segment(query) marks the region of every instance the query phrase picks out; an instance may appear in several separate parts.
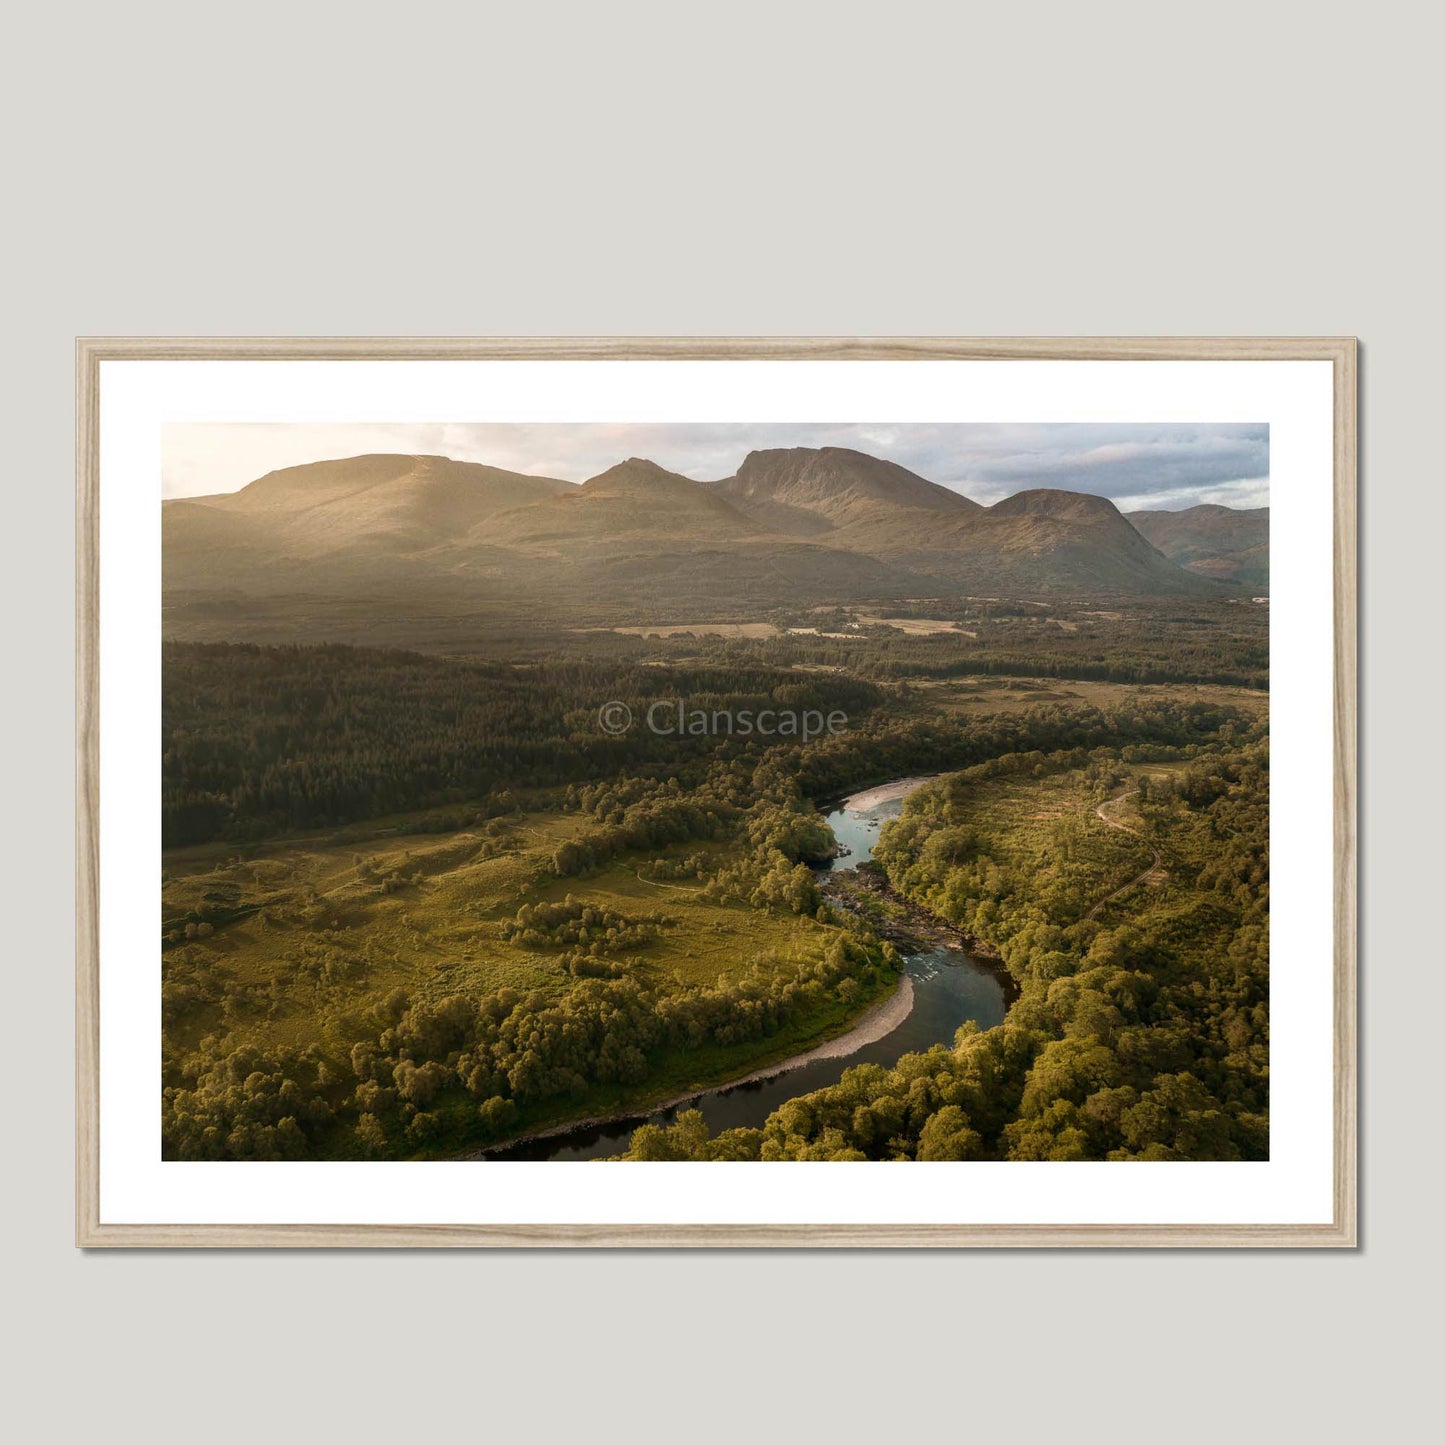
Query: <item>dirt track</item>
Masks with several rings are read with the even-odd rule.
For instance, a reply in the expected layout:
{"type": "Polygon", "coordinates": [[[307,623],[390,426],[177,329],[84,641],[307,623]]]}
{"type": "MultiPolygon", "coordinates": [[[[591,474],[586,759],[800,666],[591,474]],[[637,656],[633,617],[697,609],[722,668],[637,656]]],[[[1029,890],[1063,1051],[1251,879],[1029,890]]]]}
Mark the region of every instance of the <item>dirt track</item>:
{"type": "Polygon", "coordinates": [[[1095,807],[1095,813],[1106,825],[1137,837],[1151,849],[1152,857],[1150,865],[1139,874],[1097,902],[1085,916],[1087,920],[1095,918],[1102,908],[1118,897],[1152,878],[1162,881],[1164,876],[1160,851],[1152,845],[1139,829],[1127,825],[1108,815],[1105,810],[1112,805],[1139,793],[1138,787],[1122,792],[1095,807]]]}

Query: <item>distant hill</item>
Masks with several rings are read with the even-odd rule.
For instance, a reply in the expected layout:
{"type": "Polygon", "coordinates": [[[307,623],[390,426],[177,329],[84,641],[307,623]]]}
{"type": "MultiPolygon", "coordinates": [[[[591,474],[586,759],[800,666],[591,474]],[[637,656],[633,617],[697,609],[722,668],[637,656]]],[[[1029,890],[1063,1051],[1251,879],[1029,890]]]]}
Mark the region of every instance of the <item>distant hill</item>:
{"type": "Polygon", "coordinates": [[[764,526],[891,561],[953,590],[1006,593],[1022,589],[1042,592],[1187,594],[1205,591],[1141,539],[1110,500],[1093,495],[1054,490],[1024,491],[989,508],[892,463],[839,447],[751,452],[735,476],[713,485],[764,526]]]}
{"type": "Polygon", "coordinates": [[[975,502],[891,462],[848,449],[827,447],[761,450],[748,454],[736,475],[714,484],[715,489],[768,529],[804,537],[879,522],[891,523],[902,517],[921,525],[920,513],[956,514],[981,510],[975,502]]]}
{"type": "Polygon", "coordinates": [[[1126,514],[1130,522],[1158,551],[1191,572],[1210,579],[1267,592],[1269,584],[1269,508],[1235,509],[1208,503],[1179,511],[1141,510],[1126,514]]]}
{"type": "Polygon", "coordinates": [[[433,456],[381,455],[313,463],[269,473],[234,493],[169,501],[162,507],[163,545],[168,584],[211,581],[244,568],[285,573],[322,565],[328,572],[350,560],[367,567],[453,545],[503,513],[576,488],[571,483],[433,456]]]}
{"type": "Polygon", "coordinates": [[[952,593],[979,596],[1215,596],[1229,593],[1204,567],[1184,567],[1161,553],[1104,498],[1063,491],[1026,491],[988,508],[890,462],[838,447],[752,452],[732,478],[701,483],[632,457],[579,485],[435,456],[372,455],[295,467],[267,474],[236,493],[169,501],[162,507],[166,616],[173,635],[230,635],[259,619],[267,637],[320,627],[404,641],[423,625],[452,632],[510,621],[590,625],[610,619],[696,620],[754,615],[758,609],[952,593]]]}
{"type": "Polygon", "coordinates": [[[1191,576],[1147,543],[1108,499],[1094,495],[1051,489],[1034,489],[1001,500],[964,525],[962,569],[992,561],[1000,586],[1012,578],[1033,575],[1047,580],[1049,591],[1081,595],[1105,593],[1148,596],[1214,595],[1219,590],[1191,576]]]}
{"type": "Polygon", "coordinates": [[[720,493],[644,459],[630,458],[581,484],[567,488],[541,504],[510,513],[489,530],[488,541],[513,544],[590,543],[601,539],[730,537],[736,539],[764,535],[768,529],[758,527],[720,493]]]}

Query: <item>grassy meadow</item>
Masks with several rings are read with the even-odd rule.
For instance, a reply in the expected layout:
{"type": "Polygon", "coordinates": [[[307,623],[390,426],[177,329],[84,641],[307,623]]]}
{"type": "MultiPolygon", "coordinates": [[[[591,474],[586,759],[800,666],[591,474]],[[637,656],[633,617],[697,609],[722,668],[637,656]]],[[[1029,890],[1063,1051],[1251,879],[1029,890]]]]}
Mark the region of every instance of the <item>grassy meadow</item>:
{"type": "MultiPolygon", "coordinates": [[[[513,991],[542,1006],[576,988],[567,945],[509,936],[520,908],[571,903],[640,938],[625,938],[612,966],[659,995],[723,987],[746,971],[770,977],[819,965],[841,932],[837,924],[707,896],[701,880],[744,860],[742,844],[696,842],[623,854],[585,878],[559,878],[551,863],[559,846],[585,833],[588,820],[576,812],[523,811],[440,836],[416,830],[437,826],[436,809],[238,850],[211,843],[166,855],[162,907],[167,1053],[181,1057],[210,1037],[225,1036],[228,1049],[318,1050],[332,1074],[344,1075],[353,1046],[374,1034],[374,1019],[402,994],[408,1007],[513,991]]],[[[599,1086],[524,1110],[515,1119],[516,1132],[630,1106],[717,1081],[794,1053],[838,1032],[894,984],[890,975],[846,999],[830,998],[760,1041],[706,1044],[655,1062],[644,1090],[599,1086]]],[[[476,1105],[459,1095],[439,1103],[447,1143],[466,1140],[476,1105]]],[[[338,1134],[332,1146],[344,1154],[348,1140],[338,1134]]]]}

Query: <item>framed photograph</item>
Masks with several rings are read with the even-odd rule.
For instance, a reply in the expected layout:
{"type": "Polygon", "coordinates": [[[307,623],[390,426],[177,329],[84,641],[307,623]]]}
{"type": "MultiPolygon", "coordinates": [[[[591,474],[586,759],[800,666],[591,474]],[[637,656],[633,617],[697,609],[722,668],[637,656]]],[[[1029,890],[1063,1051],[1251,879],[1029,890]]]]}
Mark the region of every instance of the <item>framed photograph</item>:
{"type": "Polygon", "coordinates": [[[81,1246],[1351,1246],[1355,1244],[1355,342],[1350,339],[125,339],[79,342],[77,1240],[81,1246]]]}

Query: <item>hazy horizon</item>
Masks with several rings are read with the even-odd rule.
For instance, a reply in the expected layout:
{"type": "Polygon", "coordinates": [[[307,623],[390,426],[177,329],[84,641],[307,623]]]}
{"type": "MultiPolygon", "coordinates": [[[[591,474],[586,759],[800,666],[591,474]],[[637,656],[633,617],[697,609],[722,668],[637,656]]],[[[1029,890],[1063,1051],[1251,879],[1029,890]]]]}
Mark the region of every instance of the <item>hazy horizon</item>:
{"type": "Polygon", "coordinates": [[[180,423],[163,426],[162,493],[168,499],[233,492],[273,470],[370,453],[436,455],[580,483],[630,456],[642,456],[693,480],[709,481],[731,476],[752,449],[841,446],[886,459],[986,505],[1028,488],[1049,487],[1104,496],[1124,510],[1177,510],[1208,503],[1240,508],[1268,506],[1269,428],[1263,424],[1190,423],[876,424],[620,423],[467,423],[463,424],[180,423]]]}

